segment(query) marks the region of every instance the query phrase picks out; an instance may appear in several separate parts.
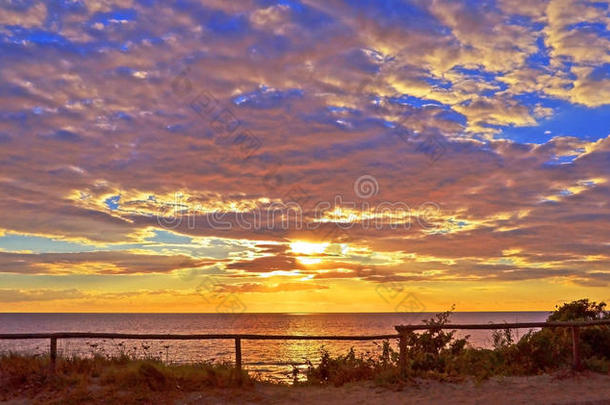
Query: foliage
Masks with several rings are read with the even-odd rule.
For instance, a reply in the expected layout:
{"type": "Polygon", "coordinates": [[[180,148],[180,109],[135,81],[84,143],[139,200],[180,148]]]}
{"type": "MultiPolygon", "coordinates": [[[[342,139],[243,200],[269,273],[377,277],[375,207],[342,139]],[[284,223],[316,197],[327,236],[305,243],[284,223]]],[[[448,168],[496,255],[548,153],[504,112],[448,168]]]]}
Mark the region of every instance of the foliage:
{"type": "Polygon", "coordinates": [[[556,307],[557,309],[546,319],[550,322],[581,321],[585,321],[601,319],[610,319],[610,312],[605,311],[606,303],[602,302],[599,303],[591,302],[587,299],[581,299],[569,303],[565,303],[560,307],[556,307]]]}
{"type": "Polygon", "coordinates": [[[449,311],[435,315],[432,319],[422,321],[432,328],[421,333],[410,332],[406,334],[407,348],[406,356],[407,358],[407,366],[409,370],[415,373],[422,371],[430,371],[440,373],[445,372],[450,365],[452,358],[461,354],[464,350],[466,346],[468,337],[460,339],[454,338],[456,330],[448,331],[442,329],[449,321],[452,311],[449,311]]]}
{"type": "MultiPolygon", "coordinates": [[[[591,302],[587,299],[583,299],[564,304],[555,311],[547,320],[556,322],[575,321],[587,321],[605,319],[610,319],[610,312],[605,310],[606,303],[602,302],[599,303],[591,302]]],[[[583,358],[596,357],[610,359],[610,326],[598,326],[581,328],[580,340],[581,344],[581,351],[583,358]]],[[[571,340],[568,329],[564,329],[562,332],[556,331],[553,334],[562,336],[564,345],[571,340]]]]}
{"type": "Polygon", "coordinates": [[[321,348],[321,355],[319,364],[315,366],[310,362],[306,374],[308,383],[318,384],[325,383],[331,383],[338,386],[353,381],[375,379],[386,382],[394,382],[399,380],[397,365],[398,363],[398,353],[394,350],[386,339],[381,346],[381,353],[376,356],[370,353],[360,354],[358,357],[352,347],[347,354],[333,358],[325,348],[321,348]]]}
{"type": "MultiPolygon", "coordinates": [[[[406,333],[407,345],[407,377],[428,377],[440,379],[458,379],[469,376],[479,380],[496,375],[530,375],[550,372],[570,367],[572,359],[572,338],[570,328],[543,328],[537,331],[530,330],[518,340],[511,329],[494,331],[492,335],[493,349],[476,348],[469,345],[468,337],[457,339],[454,330],[448,331],[440,328],[448,324],[452,311],[438,314],[423,322],[431,328],[421,333],[412,332],[406,333]]],[[[384,347],[391,355],[373,356],[357,356],[352,349],[347,355],[332,358],[327,351],[323,351],[319,365],[308,369],[307,380],[311,383],[332,383],[338,385],[348,382],[376,377],[380,382],[395,382],[400,380],[398,369],[398,355],[386,340],[384,347]]],[[[581,328],[580,341],[584,366],[593,371],[607,373],[610,366],[610,329],[606,325],[581,328]]],[[[584,321],[610,318],[610,313],[605,310],[606,303],[591,302],[586,298],[559,306],[547,319],[553,322],[584,321]]]]}

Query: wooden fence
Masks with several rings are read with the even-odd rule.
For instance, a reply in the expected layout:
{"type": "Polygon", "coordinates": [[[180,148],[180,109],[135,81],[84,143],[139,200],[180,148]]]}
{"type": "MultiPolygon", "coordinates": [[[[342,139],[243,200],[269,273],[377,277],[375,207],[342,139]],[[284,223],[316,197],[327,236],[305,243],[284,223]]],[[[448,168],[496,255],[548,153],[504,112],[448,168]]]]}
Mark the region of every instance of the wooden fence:
{"type": "Polygon", "coordinates": [[[136,340],[234,340],[235,344],[235,364],[237,377],[241,380],[242,370],[242,357],[241,340],[324,340],[347,341],[384,340],[400,337],[398,335],[346,336],[325,336],[269,335],[243,334],[191,334],[187,335],[175,334],[133,334],[99,333],[63,332],[59,333],[6,334],[0,334],[0,340],[17,340],[50,339],[50,371],[54,372],[57,359],[57,339],[113,339],[136,340]]]}
{"type": "Polygon", "coordinates": [[[394,327],[399,334],[356,336],[349,335],[341,336],[334,336],[312,335],[308,336],[290,335],[225,334],[191,334],[187,335],[175,334],[135,334],[67,332],[55,333],[28,333],[0,334],[0,340],[17,340],[50,339],[50,370],[54,372],[57,359],[57,339],[113,339],[136,340],[234,340],[235,346],[235,364],[238,378],[241,378],[242,364],[242,357],[241,340],[317,340],[340,341],[367,341],[374,340],[399,339],[399,348],[400,352],[399,361],[401,372],[405,374],[407,367],[407,335],[413,331],[424,330],[463,330],[476,329],[490,330],[540,328],[548,327],[553,328],[570,328],[572,333],[573,367],[577,369],[581,368],[579,348],[579,328],[602,325],[610,325],[610,319],[581,322],[540,322],[518,323],[488,324],[449,324],[442,326],[431,326],[423,324],[411,325],[402,325],[394,327]]]}
{"type": "Polygon", "coordinates": [[[394,327],[399,333],[399,343],[400,353],[399,362],[401,371],[404,375],[406,371],[407,360],[406,358],[407,340],[406,335],[411,332],[420,330],[494,330],[515,329],[548,328],[570,328],[572,337],[572,348],[573,360],[572,365],[574,369],[582,369],[581,365],[579,343],[580,328],[585,327],[604,325],[610,325],[610,319],[583,321],[567,322],[537,322],[515,323],[491,324],[449,324],[442,326],[416,325],[402,325],[394,327]]]}

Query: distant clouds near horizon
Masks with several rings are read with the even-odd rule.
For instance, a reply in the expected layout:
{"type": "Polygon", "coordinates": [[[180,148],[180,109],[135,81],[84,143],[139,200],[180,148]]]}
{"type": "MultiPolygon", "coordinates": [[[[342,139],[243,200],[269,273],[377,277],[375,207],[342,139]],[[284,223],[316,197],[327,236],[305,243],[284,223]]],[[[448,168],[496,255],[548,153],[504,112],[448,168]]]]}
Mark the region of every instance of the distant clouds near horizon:
{"type": "Polygon", "coordinates": [[[404,311],[405,293],[414,294],[416,307],[442,311],[455,302],[458,310],[550,309],[558,303],[587,296],[607,300],[610,277],[610,188],[610,11],[609,2],[560,0],[432,1],[246,0],[242,1],[61,1],[52,2],[4,1],[0,7],[0,311],[250,311],[404,311]],[[305,227],[243,226],[269,207],[296,201],[302,203],[305,227]],[[371,212],[384,204],[404,203],[411,211],[410,219],[371,212]],[[171,219],[176,207],[197,208],[179,222],[171,219]],[[320,216],[313,206],[326,201],[333,207],[320,216]],[[385,220],[380,229],[362,224],[385,220]]]}

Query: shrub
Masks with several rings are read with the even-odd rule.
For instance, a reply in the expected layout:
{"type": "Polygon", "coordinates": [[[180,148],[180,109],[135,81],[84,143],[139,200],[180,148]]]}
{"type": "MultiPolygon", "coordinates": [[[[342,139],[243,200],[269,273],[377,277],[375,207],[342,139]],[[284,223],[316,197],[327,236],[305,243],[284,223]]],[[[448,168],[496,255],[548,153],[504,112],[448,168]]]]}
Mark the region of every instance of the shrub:
{"type": "MultiPolygon", "coordinates": [[[[468,336],[461,339],[455,338],[455,330],[449,331],[440,328],[448,324],[453,309],[423,322],[431,328],[421,333],[410,332],[406,334],[407,377],[428,377],[444,379],[452,379],[470,376],[480,380],[496,375],[529,375],[550,372],[570,366],[572,359],[572,342],[571,331],[566,328],[543,328],[537,331],[529,331],[517,341],[510,329],[493,331],[493,349],[472,348],[468,343],[468,336]]],[[[398,370],[398,355],[386,341],[383,346],[384,352],[379,356],[357,356],[352,349],[347,355],[332,358],[327,351],[323,351],[319,365],[315,367],[310,364],[307,378],[309,382],[342,384],[347,382],[376,377],[377,382],[400,381],[398,370]]],[[[610,329],[606,326],[581,328],[581,355],[585,366],[591,370],[606,373],[610,362],[610,329]]],[[[583,299],[560,306],[548,317],[548,321],[559,322],[609,319],[610,315],[605,309],[606,304],[583,299]]]]}
{"type": "Polygon", "coordinates": [[[329,383],[339,386],[349,382],[374,379],[381,383],[392,383],[398,381],[398,354],[392,348],[388,340],[382,342],[381,353],[377,356],[370,353],[357,355],[352,347],[346,355],[341,355],[335,358],[331,357],[330,353],[323,347],[321,351],[320,363],[315,367],[310,361],[306,372],[307,382],[311,384],[319,384],[329,383]]]}
{"type": "Polygon", "coordinates": [[[548,317],[547,321],[552,322],[557,322],[574,321],[578,320],[585,321],[601,319],[610,319],[610,312],[605,311],[606,303],[602,302],[599,303],[591,302],[587,299],[581,299],[569,303],[565,303],[560,307],[555,306],[557,309],[548,317]]]}

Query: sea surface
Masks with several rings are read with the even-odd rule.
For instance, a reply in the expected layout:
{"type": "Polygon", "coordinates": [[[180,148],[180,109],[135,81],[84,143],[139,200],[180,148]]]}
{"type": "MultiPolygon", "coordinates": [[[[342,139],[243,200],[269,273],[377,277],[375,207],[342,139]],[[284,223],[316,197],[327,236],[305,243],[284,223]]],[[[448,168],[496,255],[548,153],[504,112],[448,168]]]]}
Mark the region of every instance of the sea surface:
{"type": "MultiPolygon", "coordinates": [[[[290,335],[376,335],[395,334],[394,325],[418,323],[433,316],[433,313],[410,314],[406,313],[373,313],[299,314],[110,314],[46,313],[34,314],[0,313],[0,333],[86,332],[184,334],[228,334],[232,333],[290,335]]],[[[315,364],[319,359],[322,346],[333,355],[344,354],[352,347],[359,353],[376,350],[381,341],[374,342],[344,341],[276,341],[272,340],[258,341],[244,340],[241,345],[244,367],[252,373],[271,380],[291,381],[293,365],[303,371],[308,360],[315,364]]],[[[121,351],[138,356],[154,356],[164,361],[179,363],[201,361],[234,361],[234,340],[178,341],[154,341],[71,339],[58,341],[58,349],[61,355],[115,354],[121,351]]],[[[456,312],[451,315],[450,323],[477,323],[532,322],[545,321],[549,312],[456,312]]],[[[12,341],[0,340],[0,352],[13,351],[42,354],[48,352],[49,340],[12,341]]],[[[474,347],[490,347],[492,343],[492,332],[488,330],[468,330],[455,333],[459,337],[470,335],[469,341],[474,347]]],[[[528,330],[516,330],[517,335],[523,335],[528,330]]]]}

